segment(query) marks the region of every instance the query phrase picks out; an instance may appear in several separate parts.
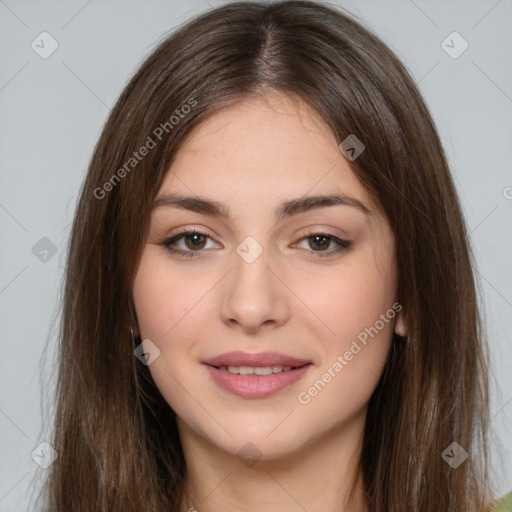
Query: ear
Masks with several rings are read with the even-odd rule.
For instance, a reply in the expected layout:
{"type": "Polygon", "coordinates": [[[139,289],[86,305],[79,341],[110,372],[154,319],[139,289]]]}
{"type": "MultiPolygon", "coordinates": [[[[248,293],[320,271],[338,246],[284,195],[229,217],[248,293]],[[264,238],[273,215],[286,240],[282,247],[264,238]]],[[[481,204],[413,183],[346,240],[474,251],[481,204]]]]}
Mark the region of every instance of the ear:
{"type": "Polygon", "coordinates": [[[133,333],[133,337],[136,338],[139,336],[140,336],[139,330],[135,324],[131,324],[130,327],[133,333]]]}
{"type": "Polygon", "coordinates": [[[128,328],[129,332],[131,328],[131,330],[134,338],[136,338],[141,335],[140,334],[138,327],[138,322],[133,301],[133,298],[132,298],[129,305],[129,313],[128,328]]]}
{"type": "Polygon", "coordinates": [[[403,312],[400,311],[397,316],[397,318],[395,324],[395,333],[404,338],[407,334],[407,329],[403,316],[403,312]]]}

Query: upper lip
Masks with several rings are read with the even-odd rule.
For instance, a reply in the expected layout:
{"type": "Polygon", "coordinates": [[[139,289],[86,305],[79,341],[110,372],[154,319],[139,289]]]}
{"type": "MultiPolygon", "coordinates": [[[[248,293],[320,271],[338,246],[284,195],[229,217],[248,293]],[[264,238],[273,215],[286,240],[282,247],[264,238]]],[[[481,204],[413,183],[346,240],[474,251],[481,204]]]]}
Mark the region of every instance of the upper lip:
{"type": "Polygon", "coordinates": [[[258,366],[262,367],[269,366],[283,366],[300,367],[312,361],[274,352],[249,353],[241,351],[235,351],[219,355],[202,362],[208,365],[217,367],[222,366],[258,366]]]}

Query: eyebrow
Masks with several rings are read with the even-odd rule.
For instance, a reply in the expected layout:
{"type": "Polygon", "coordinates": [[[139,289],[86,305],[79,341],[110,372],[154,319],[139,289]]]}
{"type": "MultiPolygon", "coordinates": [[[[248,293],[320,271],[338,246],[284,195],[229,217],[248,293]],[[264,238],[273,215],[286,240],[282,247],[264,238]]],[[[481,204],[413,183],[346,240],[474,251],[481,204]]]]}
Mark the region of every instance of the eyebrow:
{"type": "MultiPolygon", "coordinates": [[[[335,206],[348,206],[356,209],[367,215],[371,215],[371,211],[362,202],[355,198],[341,194],[331,194],[329,195],[319,195],[305,196],[286,201],[278,205],[274,213],[276,221],[295,215],[312,210],[324,207],[335,206]]],[[[187,210],[206,215],[220,217],[226,219],[230,219],[229,208],[225,205],[216,201],[203,197],[197,196],[183,196],[175,194],[166,194],[156,198],[152,206],[152,210],[162,207],[172,207],[187,210]]]]}

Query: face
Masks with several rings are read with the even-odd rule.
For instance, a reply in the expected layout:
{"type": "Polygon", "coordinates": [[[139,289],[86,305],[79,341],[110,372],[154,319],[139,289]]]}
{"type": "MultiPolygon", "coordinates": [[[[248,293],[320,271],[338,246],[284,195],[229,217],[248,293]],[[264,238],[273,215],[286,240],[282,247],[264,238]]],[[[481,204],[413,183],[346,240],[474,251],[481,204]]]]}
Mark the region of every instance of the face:
{"type": "Polygon", "coordinates": [[[250,441],[263,458],[276,458],[296,451],[333,432],[343,432],[357,418],[361,418],[383,370],[399,308],[395,302],[396,278],[393,234],[339,149],[338,142],[322,121],[299,100],[276,94],[262,99],[252,97],[216,113],[193,130],[182,145],[158,192],[148,237],[136,275],[133,291],[139,332],[150,352],[157,347],[160,353],[149,365],[150,373],[164,398],[177,414],[181,436],[191,436],[229,454],[236,454],[250,441]],[[243,352],[241,359],[225,357],[225,353],[243,352]],[[319,196],[335,196],[339,198],[318,200],[319,196]]]}

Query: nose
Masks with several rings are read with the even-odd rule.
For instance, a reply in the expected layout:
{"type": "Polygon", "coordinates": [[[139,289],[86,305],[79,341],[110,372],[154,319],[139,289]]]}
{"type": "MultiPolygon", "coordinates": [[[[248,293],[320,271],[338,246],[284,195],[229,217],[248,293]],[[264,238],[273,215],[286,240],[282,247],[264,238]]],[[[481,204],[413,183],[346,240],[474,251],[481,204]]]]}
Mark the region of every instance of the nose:
{"type": "Polygon", "coordinates": [[[220,312],[223,322],[234,328],[254,334],[263,329],[273,329],[286,323],[290,316],[290,310],[289,297],[286,293],[286,288],[283,284],[279,268],[275,262],[270,261],[267,249],[263,251],[254,261],[244,257],[243,252],[238,253],[234,251],[232,257],[233,268],[223,282],[221,308],[220,312]]]}

